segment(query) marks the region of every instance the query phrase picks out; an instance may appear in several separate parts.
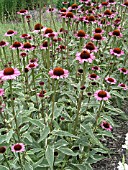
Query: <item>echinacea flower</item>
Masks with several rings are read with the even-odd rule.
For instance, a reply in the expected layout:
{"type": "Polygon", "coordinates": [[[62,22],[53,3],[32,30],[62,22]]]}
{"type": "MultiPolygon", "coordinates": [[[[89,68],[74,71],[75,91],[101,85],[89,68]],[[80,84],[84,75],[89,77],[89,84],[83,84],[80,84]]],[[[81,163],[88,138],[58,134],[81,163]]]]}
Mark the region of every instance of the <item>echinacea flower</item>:
{"type": "Polygon", "coordinates": [[[98,71],[99,70],[101,70],[99,66],[94,66],[93,65],[92,70],[98,71]]]}
{"type": "Polygon", "coordinates": [[[103,15],[104,17],[113,18],[115,17],[116,13],[111,12],[108,8],[104,13],[103,15]]]}
{"type": "Polygon", "coordinates": [[[115,81],[117,80],[111,77],[106,77],[105,79],[107,83],[112,84],[116,84],[117,81],[115,81]]]}
{"type": "Polygon", "coordinates": [[[20,38],[28,40],[32,40],[33,38],[29,35],[31,34],[22,34],[20,37],[20,38]]]}
{"type": "Polygon", "coordinates": [[[5,36],[9,36],[10,37],[17,34],[17,31],[12,30],[8,30],[4,35],[5,36]]]}
{"type": "Polygon", "coordinates": [[[102,121],[101,126],[102,128],[108,131],[112,131],[112,127],[108,122],[104,121],[102,121]]]}
{"type": "Polygon", "coordinates": [[[30,42],[25,42],[23,45],[22,50],[31,51],[32,51],[36,48],[29,43],[30,42]]]}
{"type": "Polygon", "coordinates": [[[34,31],[32,32],[37,33],[41,32],[39,31],[43,31],[47,28],[41,25],[43,24],[37,23],[34,27],[34,31]]]}
{"type": "Polygon", "coordinates": [[[57,12],[57,9],[55,8],[49,8],[45,11],[48,13],[54,12],[52,13],[57,12]]]}
{"type": "Polygon", "coordinates": [[[50,78],[56,79],[63,78],[67,78],[69,74],[69,71],[64,69],[60,67],[57,67],[52,70],[50,70],[48,74],[52,77],[50,78]]]}
{"type": "Polygon", "coordinates": [[[119,29],[117,29],[112,32],[109,32],[110,37],[111,36],[115,36],[120,38],[123,37],[122,32],[121,34],[119,29]]]}
{"type": "Polygon", "coordinates": [[[92,62],[95,58],[95,57],[92,53],[91,54],[89,50],[83,50],[82,52],[78,52],[76,55],[76,60],[80,61],[79,62],[79,63],[83,63],[86,62],[92,63],[92,62]]]}
{"type": "Polygon", "coordinates": [[[108,0],[109,4],[111,5],[115,5],[117,3],[113,0],[108,0]]]}
{"type": "Polygon", "coordinates": [[[35,68],[39,65],[35,62],[34,63],[30,63],[25,67],[29,70],[30,70],[35,68]]]}
{"type": "Polygon", "coordinates": [[[94,16],[92,15],[91,15],[87,17],[88,22],[91,23],[96,23],[97,22],[94,16]]]}
{"type": "Polygon", "coordinates": [[[0,96],[3,96],[4,94],[4,89],[0,88],[0,96]]]}
{"type": "Polygon", "coordinates": [[[117,69],[121,72],[119,73],[128,74],[128,69],[127,69],[123,67],[124,68],[121,68],[117,69]]]}
{"type": "Polygon", "coordinates": [[[6,147],[4,146],[0,146],[0,154],[4,154],[6,151],[6,147]]]}
{"type": "Polygon", "coordinates": [[[67,9],[70,11],[77,10],[81,8],[81,5],[78,5],[74,3],[75,4],[73,4],[67,9]]]}
{"type": "Polygon", "coordinates": [[[100,33],[95,33],[93,37],[90,39],[93,41],[99,41],[107,39],[100,34],[100,33]]]}
{"type": "Polygon", "coordinates": [[[20,71],[16,68],[6,67],[8,68],[3,69],[5,70],[0,71],[0,78],[3,80],[9,80],[17,78],[16,77],[20,75],[20,71]]]}
{"type": "Polygon", "coordinates": [[[97,100],[102,101],[100,100],[105,100],[105,101],[109,99],[110,98],[111,98],[110,94],[108,94],[110,93],[104,90],[97,90],[94,94],[94,96],[97,100]]]}
{"type": "Polygon", "coordinates": [[[89,75],[89,77],[91,80],[95,80],[99,79],[99,76],[97,74],[93,73],[89,75]]]}
{"type": "Polygon", "coordinates": [[[98,50],[98,48],[91,42],[90,42],[86,44],[84,48],[91,51],[92,52],[97,52],[98,50]]]}
{"type": "Polygon", "coordinates": [[[75,35],[75,37],[80,38],[88,38],[90,36],[86,34],[84,30],[79,30],[75,35]]]}
{"type": "Polygon", "coordinates": [[[4,41],[0,41],[0,47],[4,47],[8,45],[9,43],[4,41]]]}
{"type": "Polygon", "coordinates": [[[103,31],[102,29],[98,27],[99,28],[96,28],[93,32],[94,34],[97,33],[103,34],[104,33],[104,29],[103,31]]]}
{"type": "Polygon", "coordinates": [[[17,143],[11,146],[11,151],[14,152],[18,153],[19,152],[24,152],[25,150],[25,145],[22,143],[17,143]]]}
{"type": "Polygon", "coordinates": [[[19,11],[18,10],[17,14],[24,15],[28,14],[28,10],[23,9],[19,11]]]}
{"type": "Polygon", "coordinates": [[[41,44],[40,49],[48,49],[48,41],[44,41],[42,45],[41,44]]]}
{"type": "Polygon", "coordinates": [[[88,3],[92,0],[79,0],[79,2],[84,3],[88,3]]]}
{"type": "Polygon", "coordinates": [[[124,51],[123,51],[119,48],[113,48],[115,49],[110,49],[110,54],[114,55],[118,57],[121,57],[119,56],[124,55],[124,51]]]}
{"type": "Polygon", "coordinates": [[[125,7],[128,7],[128,1],[127,1],[122,4],[121,5],[125,7]]]}
{"type": "Polygon", "coordinates": [[[9,47],[13,50],[17,49],[21,49],[23,46],[23,44],[17,41],[16,41],[9,47]]]}
{"type": "Polygon", "coordinates": [[[127,90],[128,88],[128,86],[125,84],[121,83],[117,86],[120,87],[124,90],[127,90]]]}
{"type": "Polygon", "coordinates": [[[37,95],[41,98],[45,96],[46,91],[45,90],[41,90],[39,94],[38,92],[37,95]]]}

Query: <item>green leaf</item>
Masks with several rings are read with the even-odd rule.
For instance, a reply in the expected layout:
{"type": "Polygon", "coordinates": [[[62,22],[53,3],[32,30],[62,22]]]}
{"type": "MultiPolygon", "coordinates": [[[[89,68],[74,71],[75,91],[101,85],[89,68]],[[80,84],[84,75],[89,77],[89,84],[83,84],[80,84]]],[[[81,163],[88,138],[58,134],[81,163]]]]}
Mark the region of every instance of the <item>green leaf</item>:
{"type": "Polygon", "coordinates": [[[25,164],[25,169],[28,170],[33,170],[33,167],[28,163],[25,164]]]}
{"type": "Polygon", "coordinates": [[[28,121],[32,123],[32,124],[41,128],[45,127],[44,126],[44,123],[43,125],[42,120],[32,119],[33,118],[28,118],[28,121]]]}
{"type": "Polygon", "coordinates": [[[50,146],[47,146],[47,148],[45,154],[46,158],[51,169],[52,170],[53,170],[54,156],[54,148],[50,146]]]}
{"type": "Polygon", "coordinates": [[[123,99],[125,98],[116,91],[111,91],[111,94],[122,99],[123,99]]]}
{"type": "Polygon", "coordinates": [[[92,131],[90,123],[82,125],[81,126],[91,138],[93,141],[95,143],[101,147],[103,148],[103,146],[101,142],[97,139],[93,133],[93,131],[92,131]]]}
{"type": "Polygon", "coordinates": [[[50,131],[50,128],[48,126],[44,126],[46,127],[42,130],[44,131],[41,131],[40,138],[38,141],[38,143],[39,143],[45,139],[48,135],[50,131]]]}
{"type": "Polygon", "coordinates": [[[69,137],[78,138],[78,137],[66,131],[58,130],[54,130],[53,133],[54,135],[61,136],[65,136],[69,137]]]}
{"type": "Polygon", "coordinates": [[[9,170],[7,167],[0,165],[0,170],[9,170]]]}
{"type": "Polygon", "coordinates": [[[76,156],[78,155],[78,153],[74,153],[71,149],[65,147],[56,148],[58,149],[58,150],[67,155],[76,156]]]}
{"type": "Polygon", "coordinates": [[[7,134],[6,139],[7,143],[9,143],[11,138],[12,138],[12,137],[14,133],[15,132],[11,129],[7,134]]]}
{"type": "Polygon", "coordinates": [[[67,146],[68,144],[68,142],[66,140],[62,139],[58,140],[54,145],[55,148],[57,148],[61,146],[67,146]]]}

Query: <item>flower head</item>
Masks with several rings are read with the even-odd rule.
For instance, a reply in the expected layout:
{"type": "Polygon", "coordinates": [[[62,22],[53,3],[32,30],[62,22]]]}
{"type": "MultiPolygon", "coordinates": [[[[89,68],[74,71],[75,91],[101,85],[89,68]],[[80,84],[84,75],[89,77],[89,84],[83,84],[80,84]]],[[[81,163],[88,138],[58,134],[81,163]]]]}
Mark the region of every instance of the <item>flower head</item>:
{"type": "Polygon", "coordinates": [[[21,43],[17,41],[16,41],[9,47],[14,50],[17,49],[21,49],[23,47],[22,43],[21,43]]]}
{"type": "Polygon", "coordinates": [[[97,52],[98,50],[98,48],[91,42],[90,42],[86,44],[84,48],[91,51],[92,52],[97,52]]]}
{"type": "Polygon", "coordinates": [[[13,152],[18,152],[16,153],[20,152],[24,152],[25,150],[25,145],[22,143],[18,143],[11,146],[12,153],[13,152]]]}
{"type": "Polygon", "coordinates": [[[110,49],[110,54],[114,55],[118,57],[121,57],[119,56],[124,55],[124,51],[123,51],[119,48],[113,48],[115,49],[110,49]]]}
{"type": "Polygon", "coordinates": [[[128,69],[127,69],[123,67],[124,68],[121,68],[117,69],[121,72],[119,73],[128,74],[128,69]]]}
{"type": "Polygon", "coordinates": [[[17,31],[11,30],[9,30],[3,35],[7,36],[11,36],[10,37],[17,34],[17,31]]]}
{"type": "Polygon", "coordinates": [[[89,77],[91,80],[95,80],[99,79],[99,76],[97,74],[93,73],[89,75],[89,77]]]}
{"type": "Polygon", "coordinates": [[[16,68],[6,67],[8,68],[3,69],[5,70],[0,71],[0,78],[3,80],[7,80],[14,79],[18,76],[20,75],[20,71],[16,68]]]}
{"type": "Polygon", "coordinates": [[[122,32],[121,34],[119,29],[117,29],[112,32],[109,32],[109,34],[110,36],[123,37],[122,32]]]}
{"type": "Polygon", "coordinates": [[[117,80],[111,77],[106,77],[105,79],[107,83],[112,84],[116,84],[117,81],[115,81],[117,80]]]}
{"type": "Polygon", "coordinates": [[[26,67],[29,71],[30,70],[37,67],[38,66],[37,62],[31,63],[33,62],[29,63],[26,67]]]}
{"type": "Polygon", "coordinates": [[[93,37],[90,39],[93,41],[100,41],[105,39],[107,38],[103,37],[100,33],[95,33],[93,37]]]}
{"type": "Polygon", "coordinates": [[[28,10],[23,9],[19,11],[18,10],[17,14],[24,15],[28,14],[28,10]]]}
{"type": "Polygon", "coordinates": [[[112,97],[110,95],[107,91],[103,90],[97,90],[94,94],[94,96],[97,100],[102,101],[100,100],[105,100],[105,101],[109,99],[110,98],[112,97]]]}
{"type": "Polygon", "coordinates": [[[4,41],[0,41],[0,47],[4,47],[8,45],[9,43],[4,41]]]}
{"type": "Polygon", "coordinates": [[[104,121],[102,121],[101,126],[102,128],[108,131],[112,131],[112,127],[108,122],[104,121]]]}
{"type": "Polygon", "coordinates": [[[78,60],[80,64],[81,63],[87,62],[92,63],[92,62],[95,58],[95,57],[92,53],[91,54],[89,50],[83,50],[83,51],[79,53],[79,51],[76,55],[76,60],[78,60]]]}
{"type": "Polygon", "coordinates": [[[126,84],[120,83],[118,86],[122,88],[123,90],[127,90],[128,88],[128,86],[126,84]]]}
{"type": "Polygon", "coordinates": [[[49,76],[50,74],[51,78],[56,79],[63,78],[67,78],[69,74],[69,71],[64,69],[60,67],[58,67],[54,68],[54,69],[49,71],[49,76]]]}
{"type": "Polygon", "coordinates": [[[90,37],[86,34],[84,30],[80,30],[77,32],[78,33],[74,35],[78,38],[86,38],[90,37]]]}

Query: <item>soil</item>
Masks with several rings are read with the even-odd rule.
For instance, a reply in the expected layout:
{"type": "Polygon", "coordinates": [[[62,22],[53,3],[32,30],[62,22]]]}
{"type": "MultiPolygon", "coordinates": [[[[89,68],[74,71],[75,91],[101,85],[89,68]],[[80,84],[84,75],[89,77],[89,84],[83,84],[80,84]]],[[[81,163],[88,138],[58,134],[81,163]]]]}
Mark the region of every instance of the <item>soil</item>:
{"type": "MultiPolygon", "coordinates": [[[[125,136],[127,132],[128,134],[128,121],[119,119],[117,118],[113,118],[113,119],[118,126],[119,124],[119,127],[113,128],[113,133],[112,131],[114,138],[115,136],[116,140],[114,140],[110,138],[106,138],[106,141],[105,142],[108,148],[111,149],[111,150],[113,154],[112,153],[110,158],[108,155],[107,155],[105,159],[98,162],[94,164],[93,165],[93,170],[117,170],[117,168],[119,161],[122,161],[122,157],[124,153],[125,155],[126,162],[128,165],[128,155],[126,155],[125,150],[122,150],[122,146],[125,142],[125,136]]],[[[128,104],[127,102],[127,107],[124,108],[126,109],[123,109],[128,116],[128,104]]]]}

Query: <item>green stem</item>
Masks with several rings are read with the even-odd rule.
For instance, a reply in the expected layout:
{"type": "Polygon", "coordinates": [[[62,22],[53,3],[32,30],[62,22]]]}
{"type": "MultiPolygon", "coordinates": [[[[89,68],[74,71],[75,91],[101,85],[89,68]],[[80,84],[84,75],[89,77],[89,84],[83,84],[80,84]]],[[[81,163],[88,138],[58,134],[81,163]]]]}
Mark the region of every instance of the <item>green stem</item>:
{"type": "Polygon", "coordinates": [[[3,156],[5,160],[5,162],[6,162],[9,169],[10,170],[11,170],[10,164],[9,163],[4,153],[3,156]]]}

